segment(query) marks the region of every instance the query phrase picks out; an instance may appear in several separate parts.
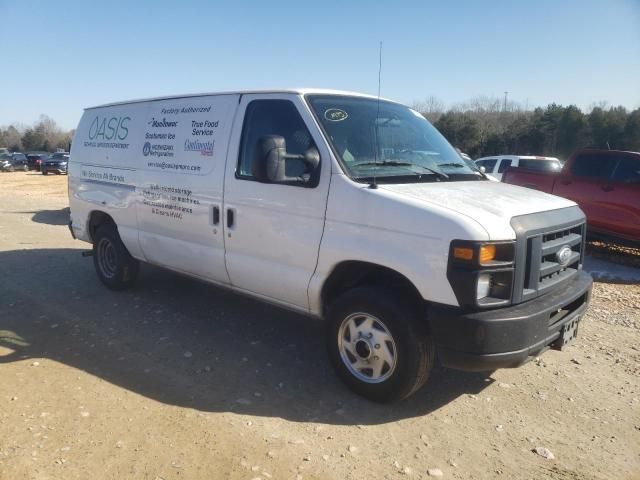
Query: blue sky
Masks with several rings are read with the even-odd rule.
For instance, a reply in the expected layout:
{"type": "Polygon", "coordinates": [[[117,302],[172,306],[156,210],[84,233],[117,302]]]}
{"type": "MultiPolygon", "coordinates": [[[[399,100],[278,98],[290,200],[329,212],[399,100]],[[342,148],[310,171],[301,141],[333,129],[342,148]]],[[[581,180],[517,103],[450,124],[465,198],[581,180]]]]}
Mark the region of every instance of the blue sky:
{"type": "Polygon", "coordinates": [[[3,64],[0,80],[0,126],[15,122],[31,124],[44,112],[66,128],[74,128],[85,107],[115,100],[206,91],[296,86],[337,88],[372,93],[377,91],[378,43],[383,40],[382,95],[410,104],[433,94],[449,105],[478,95],[501,96],[508,90],[510,99],[532,106],[554,102],[584,107],[601,100],[634,108],[640,107],[640,0],[394,1],[383,2],[347,1],[286,2],[268,1],[144,1],[126,2],[0,0],[0,48],[3,64]]]}

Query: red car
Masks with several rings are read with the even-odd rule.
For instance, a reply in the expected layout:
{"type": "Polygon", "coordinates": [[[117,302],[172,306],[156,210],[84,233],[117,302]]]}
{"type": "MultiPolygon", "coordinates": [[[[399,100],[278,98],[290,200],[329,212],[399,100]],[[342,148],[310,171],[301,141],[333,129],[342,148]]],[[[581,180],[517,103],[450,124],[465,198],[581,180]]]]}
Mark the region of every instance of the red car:
{"type": "Polygon", "coordinates": [[[576,201],[586,215],[591,237],[610,238],[620,242],[640,246],[640,153],[614,150],[583,149],[574,152],[564,165],[560,172],[545,172],[520,169],[507,169],[504,173],[502,181],[508,183],[536,189],[576,201]]]}
{"type": "Polygon", "coordinates": [[[42,163],[48,158],[49,154],[27,154],[27,159],[28,169],[31,170],[40,171],[42,163]]]}

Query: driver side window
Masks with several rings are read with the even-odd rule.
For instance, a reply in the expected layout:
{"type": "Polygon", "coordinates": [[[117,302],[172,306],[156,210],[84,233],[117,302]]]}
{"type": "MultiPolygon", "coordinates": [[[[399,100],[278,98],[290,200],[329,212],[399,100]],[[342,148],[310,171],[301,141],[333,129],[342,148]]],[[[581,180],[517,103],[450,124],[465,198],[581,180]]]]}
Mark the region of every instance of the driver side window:
{"type": "MultiPolygon", "coordinates": [[[[296,155],[304,155],[307,150],[315,147],[312,137],[297,109],[291,101],[285,100],[254,100],[247,106],[243,128],[240,151],[236,173],[237,178],[249,180],[254,180],[253,167],[259,140],[263,137],[271,135],[276,135],[284,138],[286,145],[287,154],[296,155]]],[[[291,158],[285,162],[286,177],[300,178],[307,172],[307,166],[303,160],[291,158]]]]}

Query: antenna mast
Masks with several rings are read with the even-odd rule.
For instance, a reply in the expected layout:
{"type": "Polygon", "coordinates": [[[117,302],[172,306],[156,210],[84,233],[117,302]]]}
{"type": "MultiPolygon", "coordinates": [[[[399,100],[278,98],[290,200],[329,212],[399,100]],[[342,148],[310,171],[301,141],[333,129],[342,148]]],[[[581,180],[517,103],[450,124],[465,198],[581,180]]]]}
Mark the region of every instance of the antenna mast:
{"type": "Polygon", "coordinates": [[[378,81],[377,104],[377,109],[375,123],[374,122],[375,130],[374,128],[375,136],[375,150],[374,163],[375,163],[373,175],[373,180],[369,187],[372,189],[377,189],[376,172],[379,152],[378,129],[378,124],[380,105],[381,83],[382,54],[382,41],[380,41],[379,46],[379,62],[378,81]]]}

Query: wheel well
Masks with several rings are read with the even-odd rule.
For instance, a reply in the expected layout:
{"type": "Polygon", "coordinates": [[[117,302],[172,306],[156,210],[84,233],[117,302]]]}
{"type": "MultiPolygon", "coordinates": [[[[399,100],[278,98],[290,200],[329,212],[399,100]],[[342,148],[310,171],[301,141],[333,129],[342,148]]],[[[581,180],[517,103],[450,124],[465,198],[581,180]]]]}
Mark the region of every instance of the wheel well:
{"type": "Polygon", "coordinates": [[[93,240],[96,231],[100,227],[106,224],[111,224],[115,225],[115,223],[111,216],[101,211],[93,211],[90,216],[88,227],[91,240],[93,240]]]}
{"type": "Polygon", "coordinates": [[[410,301],[418,308],[422,308],[425,302],[417,289],[407,277],[392,269],[372,263],[357,261],[346,261],[337,265],[324,283],[321,294],[323,313],[325,312],[328,305],[344,291],[363,285],[373,285],[396,290],[410,301]]]}

